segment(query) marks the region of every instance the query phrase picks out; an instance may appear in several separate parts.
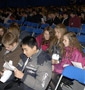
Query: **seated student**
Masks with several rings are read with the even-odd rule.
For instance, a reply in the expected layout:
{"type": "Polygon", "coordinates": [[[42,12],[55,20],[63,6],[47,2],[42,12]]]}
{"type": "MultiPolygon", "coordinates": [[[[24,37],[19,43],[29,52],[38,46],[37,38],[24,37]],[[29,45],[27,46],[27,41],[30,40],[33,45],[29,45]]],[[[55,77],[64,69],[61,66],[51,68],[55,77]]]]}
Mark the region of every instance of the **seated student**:
{"type": "Polygon", "coordinates": [[[72,32],[69,32],[65,34],[63,38],[64,49],[63,50],[63,55],[64,55],[60,64],[55,64],[53,68],[54,71],[61,74],[65,66],[70,65],[72,65],[71,61],[72,63],[72,61],[79,62],[83,65],[81,66],[84,66],[84,61],[83,63],[84,59],[83,61],[84,57],[83,58],[84,54],[82,50],[82,48],[77,38],[76,39],[76,34],[72,32]]]}
{"type": "Polygon", "coordinates": [[[77,16],[76,11],[71,11],[70,14],[69,22],[69,26],[72,27],[80,28],[81,26],[81,20],[79,16],[77,16]]]}
{"type": "MultiPolygon", "coordinates": [[[[63,37],[62,39],[63,35],[67,32],[67,30],[64,24],[57,24],[54,29],[55,33],[55,38],[50,42],[49,51],[49,52],[52,57],[52,65],[54,65],[61,62],[62,58],[62,51],[61,51],[63,43],[62,42],[63,37]]],[[[57,81],[56,76],[56,72],[52,72],[52,79],[50,83],[51,89],[52,90],[54,90],[55,86],[57,82],[56,79],[57,81]]]]}
{"type": "Polygon", "coordinates": [[[52,57],[52,63],[52,64],[56,64],[61,61],[62,57],[62,51],[61,53],[62,43],[63,45],[62,40],[63,35],[67,32],[67,30],[64,24],[57,24],[54,29],[55,33],[55,35],[53,36],[55,36],[51,42],[50,43],[49,48],[49,52],[52,57]],[[59,60],[56,60],[56,58],[53,58],[53,55],[56,54],[56,56],[59,55],[59,60]]]}
{"type": "MultiPolygon", "coordinates": [[[[22,40],[22,45],[23,53],[25,54],[21,54],[21,58],[20,62],[19,62],[17,67],[14,71],[14,75],[18,80],[19,78],[19,83],[18,81],[17,86],[15,84],[13,87],[13,82],[12,82],[5,87],[6,90],[45,90],[48,85],[49,82],[51,78],[51,72],[52,74],[51,65],[51,59],[49,55],[41,49],[40,50],[38,49],[36,39],[33,37],[28,36],[26,37],[22,40]]],[[[2,88],[5,86],[1,87],[3,86],[0,86],[0,90],[5,90],[2,88]]],[[[15,81],[15,78],[14,79],[15,81]]]]}
{"type": "Polygon", "coordinates": [[[84,62],[85,59],[84,54],[82,50],[82,48],[77,38],[76,39],[76,34],[72,32],[67,32],[69,33],[64,34],[63,39],[64,48],[62,49],[63,53],[63,56],[61,62],[58,64],[53,65],[52,68],[53,71],[56,72],[57,75],[61,74],[64,68],[69,65],[72,65],[72,61],[79,62],[82,64],[83,67],[84,65],[85,60],[84,62]]]}
{"type": "Polygon", "coordinates": [[[0,53],[0,72],[3,68],[3,66],[2,66],[6,60],[7,61],[12,60],[14,65],[17,66],[18,63],[20,59],[20,55],[19,57],[20,53],[22,53],[22,50],[19,43],[19,38],[18,38],[13,34],[11,32],[7,32],[2,39],[2,42],[4,46],[2,49],[2,51],[0,53]]]}
{"type": "Polygon", "coordinates": [[[45,28],[43,34],[39,35],[36,39],[38,44],[39,45],[37,46],[42,48],[42,50],[46,51],[48,48],[51,40],[52,42],[54,35],[54,31],[52,27],[50,26],[49,26],[45,28]]]}

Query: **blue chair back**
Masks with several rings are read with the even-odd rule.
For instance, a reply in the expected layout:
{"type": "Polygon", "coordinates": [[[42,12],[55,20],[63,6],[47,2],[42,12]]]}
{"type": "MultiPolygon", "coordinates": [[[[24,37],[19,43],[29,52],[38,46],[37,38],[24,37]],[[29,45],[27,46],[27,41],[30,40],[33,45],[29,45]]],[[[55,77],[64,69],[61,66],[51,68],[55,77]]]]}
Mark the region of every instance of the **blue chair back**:
{"type": "Polygon", "coordinates": [[[15,20],[9,20],[6,22],[11,23],[13,23],[17,21],[15,20]]]}
{"type": "Polygon", "coordinates": [[[26,29],[30,34],[32,36],[34,29],[35,28],[27,27],[26,28],[26,29]]]}
{"type": "Polygon", "coordinates": [[[48,24],[42,24],[41,27],[41,29],[45,29],[44,28],[50,25],[48,24]]]}
{"type": "Polygon", "coordinates": [[[85,45],[85,35],[78,35],[76,36],[79,41],[81,44],[81,45],[85,45]]]}
{"type": "Polygon", "coordinates": [[[37,23],[31,23],[31,26],[34,28],[38,28],[39,26],[39,24],[37,23]]]}
{"type": "Polygon", "coordinates": [[[24,24],[25,25],[27,26],[31,26],[31,22],[25,21],[24,24]]]}
{"type": "Polygon", "coordinates": [[[36,37],[41,34],[43,33],[43,29],[34,29],[33,32],[34,33],[34,37],[36,37]]]}
{"type": "Polygon", "coordinates": [[[62,73],[62,75],[68,78],[76,80],[80,82],[81,83],[85,84],[85,70],[72,66],[68,66],[66,67],[65,67],[62,73]]]}
{"type": "Polygon", "coordinates": [[[82,24],[81,27],[83,29],[85,29],[85,24],[82,24]]]}
{"type": "Polygon", "coordinates": [[[83,50],[84,54],[85,52],[85,47],[83,50]]]}
{"type": "Polygon", "coordinates": [[[50,26],[54,29],[56,25],[52,25],[50,26]]]}
{"type": "Polygon", "coordinates": [[[67,26],[67,28],[66,26],[67,30],[72,32],[79,33],[80,32],[80,28],[71,27],[67,26]]]}
{"type": "Polygon", "coordinates": [[[17,22],[20,26],[21,25],[24,23],[20,20],[16,20],[16,24],[17,22]]]}
{"type": "Polygon", "coordinates": [[[26,30],[26,26],[20,26],[20,30],[22,31],[26,30]]]}
{"type": "Polygon", "coordinates": [[[85,29],[81,29],[80,34],[85,34],[85,29]]]}

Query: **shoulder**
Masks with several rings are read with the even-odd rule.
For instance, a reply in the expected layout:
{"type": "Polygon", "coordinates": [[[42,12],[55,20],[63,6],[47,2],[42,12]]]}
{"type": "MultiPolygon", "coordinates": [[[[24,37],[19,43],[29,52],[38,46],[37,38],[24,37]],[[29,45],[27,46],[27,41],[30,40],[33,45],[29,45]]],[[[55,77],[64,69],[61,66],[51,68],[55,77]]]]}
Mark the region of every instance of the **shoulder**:
{"type": "Polygon", "coordinates": [[[50,55],[46,52],[42,50],[38,57],[38,64],[44,64],[42,63],[47,62],[51,61],[51,59],[50,55]]]}
{"type": "Polygon", "coordinates": [[[23,62],[25,62],[27,59],[26,55],[22,53],[21,55],[20,53],[20,57],[23,62]]]}
{"type": "Polygon", "coordinates": [[[81,52],[76,48],[74,48],[73,53],[74,54],[81,54],[81,52]]]}
{"type": "Polygon", "coordinates": [[[37,38],[36,36],[36,39],[39,39],[43,37],[42,33],[41,36],[40,34],[37,38]]]}
{"type": "Polygon", "coordinates": [[[45,58],[49,60],[52,58],[50,56],[48,52],[47,54],[47,52],[42,50],[42,51],[39,56],[42,57],[42,55],[44,59],[45,58]]]}

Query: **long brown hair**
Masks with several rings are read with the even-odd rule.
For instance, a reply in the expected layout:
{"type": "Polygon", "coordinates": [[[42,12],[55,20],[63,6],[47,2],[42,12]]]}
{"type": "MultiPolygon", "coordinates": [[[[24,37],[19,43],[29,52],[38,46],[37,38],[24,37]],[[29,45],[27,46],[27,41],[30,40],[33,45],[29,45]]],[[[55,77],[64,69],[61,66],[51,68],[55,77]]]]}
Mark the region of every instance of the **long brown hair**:
{"type": "MultiPolygon", "coordinates": [[[[66,26],[63,24],[57,24],[54,29],[58,30],[61,34],[61,37],[59,41],[59,44],[58,44],[61,49],[63,45],[62,40],[63,35],[67,32],[66,26]]],[[[51,50],[53,45],[54,45],[58,42],[58,38],[54,35],[55,36],[54,39],[50,42],[49,51],[50,55],[51,54],[51,50]]],[[[62,51],[61,54],[62,56],[62,51]]],[[[58,46],[57,45],[57,47],[58,47],[58,46]]]]}
{"type": "MultiPolygon", "coordinates": [[[[73,32],[68,32],[63,36],[66,36],[69,40],[69,49],[70,47],[69,54],[69,58],[70,58],[72,53],[75,48],[76,48],[83,54],[81,55],[85,55],[82,50],[82,47],[76,36],[77,35],[73,32]]],[[[66,53],[65,51],[65,48],[63,46],[63,53],[64,57],[66,53]]]]}
{"type": "Polygon", "coordinates": [[[52,27],[50,26],[49,26],[45,28],[43,34],[42,45],[45,44],[51,43],[49,42],[52,41],[54,36],[54,31],[52,27]],[[47,31],[48,31],[50,36],[49,40],[45,40],[44,36],[44,32],[47,31]]]}

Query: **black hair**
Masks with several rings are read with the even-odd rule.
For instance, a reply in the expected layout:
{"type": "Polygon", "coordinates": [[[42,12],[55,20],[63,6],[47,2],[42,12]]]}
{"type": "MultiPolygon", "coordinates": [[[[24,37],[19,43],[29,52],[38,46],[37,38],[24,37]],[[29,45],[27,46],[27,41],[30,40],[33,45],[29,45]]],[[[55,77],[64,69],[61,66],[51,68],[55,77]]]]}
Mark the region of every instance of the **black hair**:
{"type": "Polygon", "coordinates": [[[77,14],[76,10],[72,10],[71,9],[70,14],[77,14]]]}
{"type": "Polygon", "coordinates": [[[21,45],[27,45],[32,48],[33,48],[35,45],[38,50],[38,47],[37,42],[35,38],[31,36],[26,36],[22,41],[21,45]]]}

